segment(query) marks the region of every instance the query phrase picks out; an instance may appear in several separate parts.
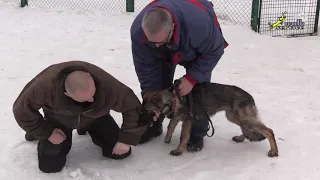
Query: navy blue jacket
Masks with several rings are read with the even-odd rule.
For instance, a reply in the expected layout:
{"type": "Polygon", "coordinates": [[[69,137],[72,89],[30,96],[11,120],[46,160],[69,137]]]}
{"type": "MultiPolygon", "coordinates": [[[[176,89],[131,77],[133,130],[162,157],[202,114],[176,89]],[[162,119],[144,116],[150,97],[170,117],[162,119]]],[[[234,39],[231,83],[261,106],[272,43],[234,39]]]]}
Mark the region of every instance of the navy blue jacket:
{"type": "Polygon", "coordinates": [[[162,63],[165,61],[169,61],[173,67],[177,64],[183,65],[186,69],[186,74],[185,76],[192,84],[204,82],[210,82],[212,71],[224,53],[224,48],[229,45],[224,39],[216,16],[214,12],[212,4],[206,0],[154,0],[141,11],[134,20],[130,30],[131,36],[133,61],[143,95],[146,89],[159,89],[164,88],[163,76],[167,75],[162,70],[162,63]],[[156,50],[157,48],[152,44],[148,42],[141,26],[143,16],[145,12],[154,7],[160,7],[169,10],[173,18],[175,25],[175,30],[173,36],[173,45],[170,49],[171,52],[169,56],[165,53],[156,50]]]}

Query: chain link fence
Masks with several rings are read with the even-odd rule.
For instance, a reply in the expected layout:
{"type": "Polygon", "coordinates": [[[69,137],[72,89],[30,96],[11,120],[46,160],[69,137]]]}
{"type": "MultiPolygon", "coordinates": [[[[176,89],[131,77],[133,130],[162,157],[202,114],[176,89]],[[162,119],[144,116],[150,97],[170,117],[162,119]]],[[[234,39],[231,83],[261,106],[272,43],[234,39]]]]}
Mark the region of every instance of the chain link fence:
{"type": "Polygon", "coordinates": [[[214,5],[214,9],[218,18],[222,20],[225,20],[233,24],[246,25],[250,25],[251,19],[252,0],[212,0],[212,1],[214,5]]]}
{"type": "Polygon", "coordinates": [[[126,0],[28,0],[28,5],[32,7],[49,8],[47,9],[58,8],[68,9],[81,10],[90,10],[92,11],[97,10],[101,10],[109,12],[119,12],[126,11],[126,0]]]}
{"type": "Polygon", "coordinates": [[[109,11],[120,11],[125,10],[125,0],[74,0],[28,0],[28,3],[30,7],[34,6],[44,8],[64,8],[80,10],[96,10],[94,9],[109,11]]]}
{"type": "MultiPolygon", "coordinates": [[[[16,2],[18,3],[23,2],[27,2],[28,5],[32,7],[51,8],[63,8],[81,10],[101,10],[111,12],[125,12],[127,7],[127,0],[1,0],[7,2],[16,2]]],[[[225,20],[233,24],[250,25],[251,16],[252,0],[210,0],[213,2],[215,11],[220,21],[221,20],[225,20]]],[[[153,0],[134,0],[134,11],[141,11],[146,5],[153,0]]]]}
{"type": "Polygon", "coordinates": [[[140,11],[147,5],[151,2],[153,1],[151,0],[136,0],[135,3],[136,10],[135,8],[136,11],[140,11]]]}
{"type": "Polygon", "coordinates": [[[318,30],[319,10],[320,4],[320,0],[305,0],[285,1],[263,0],[259,0],[261,1],[258,31],[260,34],[264,34],[272,36],[279,36],[288,37],[301,36],[316,35],[318,30]]]}
{"type": "MultiPolygon", "coordinates": [[[[214,9],[220,21],[221,20],[225,20],[233,24],[246,25],[250,25],[251,18],[252,0],[208,0],[211,1],[214,5],[214,9]]],[[[135,10],[138,11],[142,10],[146,5],[152,1],[153,0],[139,0],[135,1],[135,10]]]]}
{"type": "MultiPolygon", "coordinates": [[[[126,0],[0,0],[6,3],[16,3],[23,6],[27,5],[31,7],[37,7],[45,9],[55,9],[53,8],[62,9],[83,10],[90,10],[88,11],[100,10],[108,12],[126,12],[126,0]]],[[[135,3],[134,9],[139,9],[139,7],[138,3],[135,3]]],[[[146,0],[141,0],[144,1],[148,1],[146,0]]]]}

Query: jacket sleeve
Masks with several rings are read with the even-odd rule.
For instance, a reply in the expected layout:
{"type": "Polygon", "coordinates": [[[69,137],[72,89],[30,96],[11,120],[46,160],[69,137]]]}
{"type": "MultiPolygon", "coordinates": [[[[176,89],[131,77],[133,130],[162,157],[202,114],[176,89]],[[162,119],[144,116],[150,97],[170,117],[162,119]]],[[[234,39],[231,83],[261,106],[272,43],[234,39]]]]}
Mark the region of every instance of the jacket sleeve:
{"type": "Polygon", "coordinates": [[[139,120],[141,104],[139,100],[132,90],[129,88],[125,87],[125,93],[120,93],[118,97],[116,98],[112,109],[117,112],[122,112],[123,122],[121,126],[119,134],[118,141],[123,143],[133,145],[137,145],[140,140],[141,136],[146,130],[148,126],[147,124],[143,125],[139,125],[139,120]]]}
{"type": "Polygon", "coordinates": [[[139,81],[140,83],[141,93],[142,97],[143,95],[147,89],[157,89],[161,88],[163,83],[162,80],[162,63],[160,59],[159,61],[150,49],[149,49],[143,44],[142,39],[144,37],[139,38],[132,35],[131,34],[132,46],[132,51],[133,61],[135,68],[136,73],[139,81]]]}
{"type": "Polygon", "coordinates": [[[205,19],[193,21],[190,33],[191,37],[190,41],[191,47],[195,48],[197,52],[201,55],[186,69],[187,71],[185,78],[189,80],[193,85],[197,82],[201,83],[204,82],[210,82],[212,70],[214,69],[224,52],[224,40],[222,35],[218,28],[214,25],[213,20],[208,16],[204,16],[205,19]]]}
{"type": "Polygon", "coordinates": [[[52,135],[53,129],[51,125],[44,120],[42,115],[40,114],[39,109],[44,106],[46,101],[45,99],[47,96],[45,95],[44,88],[39,85],[40,83],[35,81],[31,81],[22,91],[16,100],[13,105],[13,113],[16,120],[19,126],[25,131],[34,135],[39,140],[43,139],[47,139],[52,135]]]}

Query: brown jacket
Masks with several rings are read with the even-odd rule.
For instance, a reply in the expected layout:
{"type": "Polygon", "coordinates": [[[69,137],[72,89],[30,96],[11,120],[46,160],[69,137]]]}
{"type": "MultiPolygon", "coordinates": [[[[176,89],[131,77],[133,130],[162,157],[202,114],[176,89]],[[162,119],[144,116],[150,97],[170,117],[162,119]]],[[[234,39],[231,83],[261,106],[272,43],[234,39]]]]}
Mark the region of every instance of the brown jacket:
{"type": "Polygon", "coordinates": [[[131,89],[100,68],[90,63],[79,61],[70,61],[52,65],[45,69],[29,82],[24,88],[16,100],[13,105],[13,110],[14,116],[17,122],[22,129],[33,134],[39,139],[48,139],[52,133],[53,127],[45,119],[51,119],[58,122],[67,128],[78,129],[85,129],[96,119],[107,114],[112,110],[122,113],[123,121],[119,135],[119,141],[128,144],[137,145],[143,132],[146,130],[147,126],[138,126],[139,115],[141,103],[137,97],[131,89]],[[96,85],[96,93],[94,97],[94,102],[90,105],[86,107],[75,101],[65,95],[64,80],[69,73],[76,70],[82,70],[90,73],[94,80],[96,85]],[[41,107],[44,112],[44,119],[39,110],[41,107]]]}

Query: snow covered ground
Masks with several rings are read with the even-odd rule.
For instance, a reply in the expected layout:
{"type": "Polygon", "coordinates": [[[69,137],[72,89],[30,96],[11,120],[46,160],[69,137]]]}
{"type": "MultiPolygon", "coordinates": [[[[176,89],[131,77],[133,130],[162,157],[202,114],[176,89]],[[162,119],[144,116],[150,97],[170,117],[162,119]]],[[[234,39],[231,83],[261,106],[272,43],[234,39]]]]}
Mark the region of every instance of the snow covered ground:
{"type": "MultiPolygon", "coordinates": [[[[57,10],[52,10],[30,7],[22,9],[0,1],[0,86],[2,97],[0,101],[0,180],[18,179],[43,180],[63,179],[68,180],[150,180],[210,180],[214,179],[269,180],[301,179],[316,180],[320,178],[320,142],[320,103],[319,99],[320,85],[319,73],[320,69],[320,36],[297,38],[274,38],[253,33],[248,27],[234,26],[221,22],[225,37],[230,44],[212,76],[212,81],[221,83],[237,85],[245,89],[254,96],[264,122],[274,130],[279,149],[279,157],[269,158],[267,154],[269,147],[268,141],[257,143],[246,142],[239,144],[232,142],[231,137],[240,133],[240,129],[226,120],[223,112],[212,118],[217,133],[211,138],[206,138],[204,151],[194,154],[185,152],[181,157],[173,157],[168,154],[178,143],[180,126],[179,126],[170,145],[163,143],[164,135],[147,144],[134,147],[132,156],[126,160],[118,161],[103,158],[99,148],[92,143],[89,136],[79,136],[74,132],[73,145],[65,168],[62,172],[54,174],[45,174],[38,170],[36,148],[37,142],[25,142],[24,133],[17,124],[12,113],[12,104],[26,83],[44,68],[54,63],[75,59],[88,61],[100,66],[133,89],[140,99],[140,90],[132,62],[130,46],[129,29],[135,14],[57,10]]],[[[112,112],[120,126],[121,122],[121,114],[112,112]]],[[[183,76],[184,70],[179,67],[175,77],[183,76]]]]}

